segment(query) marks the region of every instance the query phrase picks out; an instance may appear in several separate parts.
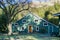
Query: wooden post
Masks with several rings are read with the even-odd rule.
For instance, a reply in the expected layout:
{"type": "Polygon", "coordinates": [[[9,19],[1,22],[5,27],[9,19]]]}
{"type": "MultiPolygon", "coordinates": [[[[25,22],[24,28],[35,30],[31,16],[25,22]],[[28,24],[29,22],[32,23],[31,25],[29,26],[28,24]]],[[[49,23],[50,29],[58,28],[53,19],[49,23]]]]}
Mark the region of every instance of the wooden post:
{"type": "Polygon", "coordinates": [[[60,34],[60,15],[59,17],[59,36],[60,34]]]}

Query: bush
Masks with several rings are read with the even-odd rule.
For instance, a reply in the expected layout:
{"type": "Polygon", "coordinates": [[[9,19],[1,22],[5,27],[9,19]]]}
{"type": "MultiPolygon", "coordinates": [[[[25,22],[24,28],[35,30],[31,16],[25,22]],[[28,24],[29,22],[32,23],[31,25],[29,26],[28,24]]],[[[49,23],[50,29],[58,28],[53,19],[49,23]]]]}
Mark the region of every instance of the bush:
{"type": "Polygon", "coordinates": [[[0,17],[0,32],[3,33],[8,33],[8,29],[6,23],[7,22],[6,17],[4,14],[1,14],[0,17]]]}
{"type": "Polygon", "coordinates": [[[53,32],[52,31],[51,36],[56,36],[57,37],[59,33],[60,32],[53,32]]]}

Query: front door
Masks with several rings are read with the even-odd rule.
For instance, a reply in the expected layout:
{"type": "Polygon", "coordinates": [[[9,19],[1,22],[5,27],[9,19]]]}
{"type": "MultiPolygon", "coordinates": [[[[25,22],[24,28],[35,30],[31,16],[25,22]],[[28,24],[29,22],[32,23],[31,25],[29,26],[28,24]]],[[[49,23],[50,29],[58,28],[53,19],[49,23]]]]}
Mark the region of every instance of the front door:
{"type": "Polygon", "coordinates": [[[28,28],[28,32],[31,33],[32,33],[32,28],[31,24],[28,28]]]}

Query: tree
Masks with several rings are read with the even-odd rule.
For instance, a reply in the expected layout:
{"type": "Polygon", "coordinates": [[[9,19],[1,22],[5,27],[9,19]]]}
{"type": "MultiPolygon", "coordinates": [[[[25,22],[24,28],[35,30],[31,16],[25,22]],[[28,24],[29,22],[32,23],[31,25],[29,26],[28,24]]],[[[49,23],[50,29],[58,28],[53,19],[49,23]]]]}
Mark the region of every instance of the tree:
{"type": "Polygon", "coordinates": [[[49,9],[48,11],[46,11],[44,15],[45,15],[45,19],[48,20],[48,16],[50,13],[49,9]]]}
{"type": "Polygon", "coordinates": [[[0,33],[8,33],[8,30],[6,25],[5,27],[6,23],[6,18],[4,14],[1,14],[0,17],[0,33]]]}
{"type": "Polygon", "coordinates": [[[20,12],[21,12],[25,10],[29,10],[29,6],[29,1],[27,0],[22,1],[20,0],[17,1],[13,0],[1,0],[0,3],[0,8],[3,10],[6,22],[5,20],[5,23],[7,24],[4,24],[5,28],[7,26],[9,30],[10,28],[9,33],[11,31],[10,27],[10,23],[13,21],[15,16],[20,12]],[[27,7],[26,5],[27,5],[28,5],[27,7]],[[26,7],[25,9],[25,5],[26,7]]]}
{"type": "Polygon", "coordinates": [[[57,12],[59,12],[60,10],[60,4],[59,3],[55,3],[54,7],[57,12]]]}

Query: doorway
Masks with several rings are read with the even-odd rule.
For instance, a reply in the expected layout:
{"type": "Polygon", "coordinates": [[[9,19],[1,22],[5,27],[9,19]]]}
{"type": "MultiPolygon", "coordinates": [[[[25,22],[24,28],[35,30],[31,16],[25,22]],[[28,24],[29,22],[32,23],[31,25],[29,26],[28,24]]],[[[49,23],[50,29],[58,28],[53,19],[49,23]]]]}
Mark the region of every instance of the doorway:
{"type": "Polygon", "coordinates": [[[28,27],[28,33],[32,33],[32,26],[30,24],[28,27]]]}

